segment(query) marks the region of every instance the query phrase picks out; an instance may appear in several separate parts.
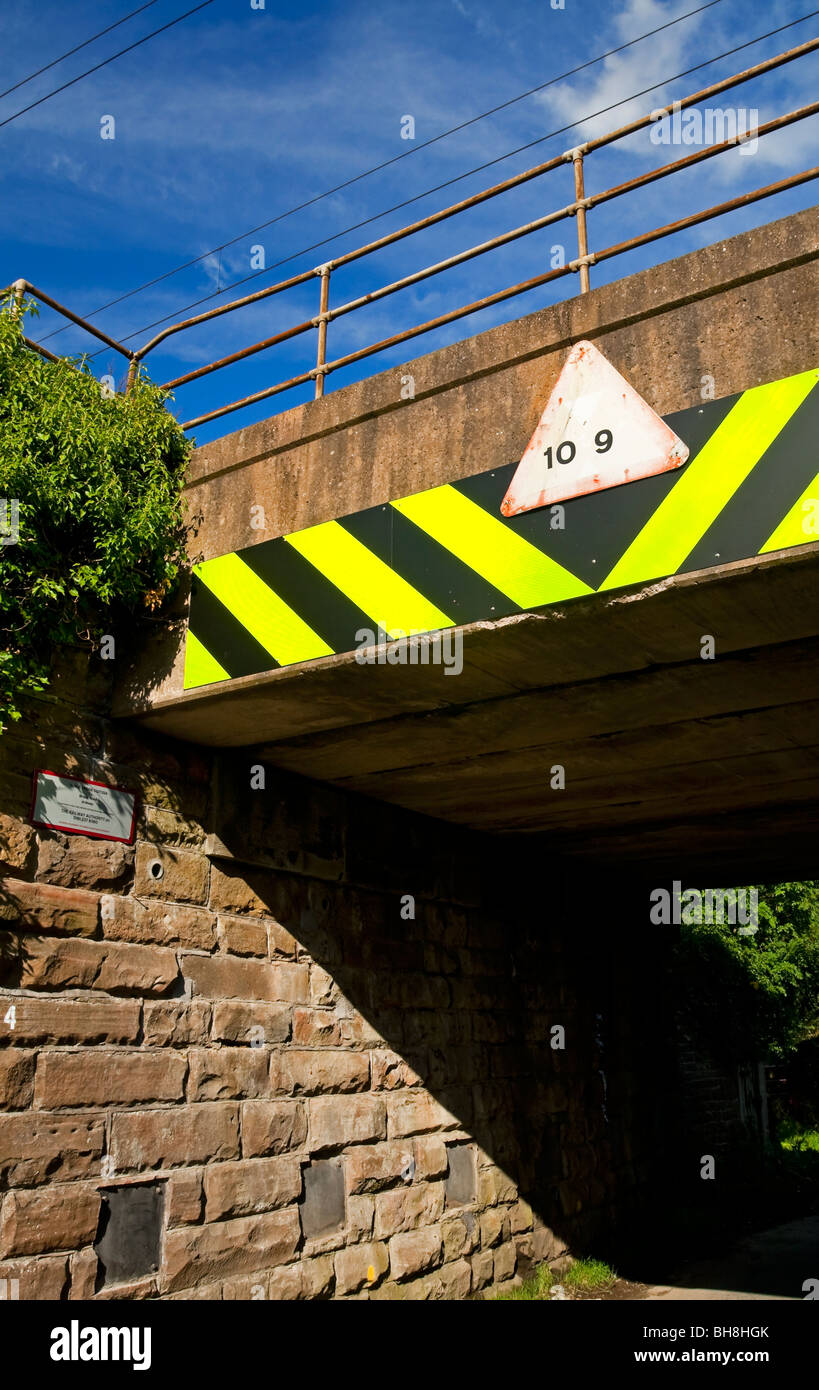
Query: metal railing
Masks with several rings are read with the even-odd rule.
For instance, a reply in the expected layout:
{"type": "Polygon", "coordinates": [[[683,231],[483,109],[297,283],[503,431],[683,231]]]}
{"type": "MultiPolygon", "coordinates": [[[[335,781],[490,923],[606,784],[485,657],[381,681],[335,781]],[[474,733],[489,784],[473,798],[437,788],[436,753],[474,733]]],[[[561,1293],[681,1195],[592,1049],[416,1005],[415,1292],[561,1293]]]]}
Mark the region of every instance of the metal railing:
{"type": "MultiPolygon", "coordinates": [[[[819,101],[795,109],[752,130],[735,135],[591,196],[585,194],[584,161],[591,153],[631,135],[656,122],[800,58],[819,48],[817,37],[700,90],[481,191],[424,218],[279,283],[168,326],[136,350],[126,347],[27,281],[19,280],[11,286],[16,313],[26,293],[59,313],[129,359],[126,394],[133,388],[141,363],[153,349],[173,335],[319,278],[320,294],[318,315],[163,384],[163,389],[174,389],[315,329],[317,333],[316,367],[183,423],[188,430],[313,380],[316,398],[323,396],[325,378],[331,373],[411,339],[570,274],[578,274],[581,294],[590,291],[590,267],[688,228],[798,186],[819,176],[819,165],[597,251],[589,251],[587,215],[591,209],[731,149],[750,138],[761,138],[819,112],[819,101]],[[571,261],[335,359],[327,361],[327,325],[345,315],[555,223],[575,217],[579,255],[571,261]],[[573,165],[574,199],[563,207],[331,309],[329,303],[331,273],[565,165],[573,165]]],[[[60,359],[39,344],[26,338],[27,346],[53,361],[60,359]]]]}

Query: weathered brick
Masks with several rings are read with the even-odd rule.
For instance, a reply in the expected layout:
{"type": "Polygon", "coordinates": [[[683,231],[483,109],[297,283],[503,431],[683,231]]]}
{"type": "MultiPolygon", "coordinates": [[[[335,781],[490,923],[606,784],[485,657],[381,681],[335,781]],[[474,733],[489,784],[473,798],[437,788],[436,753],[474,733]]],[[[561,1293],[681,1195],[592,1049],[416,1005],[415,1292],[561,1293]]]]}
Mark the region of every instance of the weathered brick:
{"type": "Polygon", "coordinates": [[[38,1062],[35,1094],[37,1105],[44,1109],[54,1109],[87,1105],[132,1104],[150,1101],[170,1101],[183,1099],[187,1066],[184,1059],[173,1054],[152,1054],[134,1049],[124,1053],[74,1052],[49,1051],[42,1053],[38,1062]]]}
{"type": "Polygon", "coordinates": [[[68,1285],[68,1258],[64,1256],[52,1256],[30,1257],[0,1262],[0,1292],[4,1291],[7,1300],[14,1291],[21,1301],[55,1301],[65,1298],[68,1285]],[[17,1289],[13,1290],[13,1281],[17,1281],[17,1289]]]}
{"type": "Polygon", "coordinates": [[[14,1049],[0,1051],[0,1109],[20,1110],[29,1106],[33,1097],[35,1054],[14,1049]]]}
{"type": "Polygon", "coordinates": [[[329,1297],[333,1291],[335,1281],[334,1266],[334,1256],[330,1254],[301,1260],[302,1276],[302,1296],[306,1299],[317,1299],[329,1297]]]}
{"type": "Polygon", "coordinates": [[[359,1196],[349,1196],[346,1201],[347,1215],[346,1229],[348,1242],[353,1243],[358,1241],[371,1239],[373,1234],[375,1210],[375,1198],[369,1194],[359,1196]]]}
{"type": "Polygon", "coordinates": [[[372,1083],[373,1089],[382,1089],[389,1090],[421,1085],[421,1078],[405,1060],[393,1051],[379,1048],[371,1051],[372,1083]]]}
{"type": "Polygon", "coordinates": [[[264,963],[260,961],[229,958],[186,955],[183,959],[183,972],[192,982],[195,993],[215,999],[240,999],[276,1002],[306,1002],[309,986],[307,965],[284,963],[264,963]]]}
{"type": "Polygon", "coordinates": [[[114,1114],[111,1119],[111,1151],[117,1172],[195,1164],[213,1160],[239,1157],[238,1124],[238,1107],[230,1103],[205,1104],[132,1113],[114,1114]]]}
{"type": "Polygon", "coordinates": [[[166,1233],[165,1242],[165,1289],[172,1291],[203,1283],[209,1280],[247,1273],[286,1263],[292,1259],[299,1245],[300,1229],[297,1207],[292,1206],[283,1210],[192,1227],[180,1227],[166,1233]]]}
{"type": "Polygon", "coordinates": [[[95,1117],[61,1117],[31,1113],[22,1115],[0,1115],[0,1186],[29,1186],[47,1181],[65,1181],[99,1173],[105,1131],[102,1120],[95,1117]]]}
{"type": "Polygon", "coordinates": [[[303,1146],[307,1135],[307,1118],[305,1105],[299,1102],[258,1100],[245,1102],[242,1107],[242,1152],[245,1157],[250,1157],[282,1153],[303,1146]]]}
{"type": "Polygon", "coordinates": [[[431,1225],[440,1219],[444,1208],[444,1184],[439,1182],[414,1184],[378,1194],[375,1199],[375,1234],[377,1238],[384,1238],[398,1232],[410,1230],[420,1225],[431,1225]]]}
{"type": "Polygon", "coordinates": [[[267,924],[269,952],[272,958],[279,956],[293,959],[298,948],[298,943],[289,931],[280,923],[272,919],[268,919],[267,924]]]}
{"type": "Polygon", "coordinates": [[[341,1042],[341,1034],[338,1017],[330,1009],[296,1008],[293,1014],[293,1043],[305,1046],[335,1046],[341,1042]]]}
{"type": "Polygon", "coordinates": [[[343,1295],[356,1292],[365,1287],[371,1288],[377,1286],[388,1271],[390,1263],[386,1244],[381,1243],[364,1243],[339,1250],[335,1256],[335,1270],[336,1292],[343,1295]]]}
{"type": "Polygon", "coordinates": [[[444,1220],[441,1227],[444,1246],[444,1259],[448,1261],[471,1252],[475,1247],[478,1231],[477,1221],[473,1213],[469,1212],[461,1216],[449,1217],[444,1220]]]}
{"type": "Polygon", "coordinates": [[[410,1171],[413,1154],[410,1145],[384,1143],[372,1146],[368,1145],[356,1146],[345,1155],[345,1165],[347,1189],[350,1194],[373,1192],[392,1186],[401,1179],[403,1174],[410,1171]]]}
{"type": "Polygon", "coordinates": [[[105,889],[124,884],[133,872],[134,847],[111,841],[104,841],[85,836],[68,836],[56,832],[40,831],[37,876],[39,881],[71,888],[105,889]]]}
{"type": "Polygon", "coordinates": [[[507,1208],[495,1207],[482,1212],[480,1216],[481,1248],[485,1250],[498,1244],[503,1240],[508,1240],[511,1234],[507,1208]]]}
{"type": "Polygon", "coordinates": [[[32,867],[36,848],[36,837],[33,828],[17,817],[0,812],[0,866],[25,872],[32,867]]]}
{"type": "Polygon", "coordinates": [[[172,902],[204,904],[208,901],[209,861],[204,855],[185,850],[172,849],[143,842],[137,845],[135,888],[136,897],[155,897],[172,902]],[[161,876],[157,877],[150,870],[158,863],[161,867],[161,876]]]}
{"type": "Polygon", "coordinates": [[[517,1190],[515,1182],[494,1164],[481,1169],[478,1176],[478,1199],[481,1207],[495,1206],[499,1201],[505,1203],[516,1200],[517,1190]]]}
{"type": "Polygon", "coordinates": [[[194,1169],[186,1169],[173,1174],[166,1183],[165,1210],[166,1223],[168,1227],[199,1222],[202,1214],[203,1184],[201,1171],[194,1169]]]}
{"type": "Polygon", "coordinates": [[[242,956],[255,956],[266,957],[268,952],[268,938],[266,925],[262,921],[232,916],[219,916],[218,921],[218,938],[221,951],[228,954],[242,956]]]}
{"type": "Polygon", "coordinates": [[[192,1049],[189,1054],[190,1065],[189,1100],[223,1100],[235,1097],[260,1097],[268,1092],[268,1055],[266,1049],[249,1047],[244,1048],[233,1047],[221,1049],[208,1048],[192,1049]]]}
{"type": "Polygon", "coordinates": [[[107,939],[207,951],[213,950],[216,945],[216,917],[205,908],[158,901],[142,903],[131,897],[120,897],[104,894],[100,903],[100,918],[104,935],[107,939]]]}
{"type": "Polygon", "coordinates": [[[460,1121],[431,1096],[423,1094],[400,1094],[390,1095],[388,1103],[389,1127],[390,1137],[403,1137],[443,1129],[459,1127],[460,1121]]]}
{"type": "Polygon", "coordinates": [[[366,1055],[352,1052],[322,1050],[303,1050],[289,1047],[271,1054],[270,1069],[271,1088],[274,1093],[297,1094],[334,1094],[367,1089],[369,1080],[369,1067],[366,1055]]]}
{"type": "Polygon", "coordinates": [[[350,1144],[363,1143],[386,1138],[386,1113],[383,1101],[373,1096],[356,1094],[347,1096],[319,1097],[310,1101],[310,1150],[316,1153],[350,1144]]]}
{"type": "Polygon", "coordinates": [[[69,1257],[69,1266],[70,1286],[68,1296],[70,1300],[88,1300],[94,1296],[98,1272],[98,1257],[93,1247],[88,1247],[80,1251],[76,1252],[69,1257]]]}
{"type": "Polygon", "coordinates": [[[446,1144],[443,1140],[433,1136],[424,1136],[413,1141],[413,1152],[416,1164],[415,1178],[421,1180],[443,1176],[447,1173],[449,1163],[446,1144]]]}
{"type": "Polygon", "coordinates": [[[506,1242],[494,1251],[494,1279],[496,1283],[505,1281],[514,1277],[517,1260],[517,1252],[514,1243],[506,1242]]]}
{"type": "MultiPolygon", "coordinates": [[[[270,908],[264,898],[258,894],[249,879],[247,872],[240,867],[234,869],[226,864],[213,863],[211,872],[210,895],[210,906],[221,912],[232,914],[248,913],[259,916],[271,916],[270,908]]],[[[253,876],[258,886],[262,887],[266,897],[272,897],[272,893],[267,893],[264,887],[265,883],[271,880],[272,876],[257,873],[253,876]]]]}
{"type": "Polygon", "coordinates": [[[442,1241],[440,1227],[429,1227],[395,1235],[389,1242],[390,1265],[393,1278],[400,1280],[433,1268],[440,1263],[442,1252],[442,1241]]]}
{"type": "Polygon", "coordinates": [[[0,1001],[0,1038],[14,1044],[49,1043],[128,1043],[137,1041],[140,1023],[140,1005],[138,1001],[124,1000],[102,1000],[98,1002],[81,999],[63,1000],[33,996],[9,995],[0,1001]],[[10,1004],[15,1009],[14,1028],[3,1022],[10,1004]]]}
{"type": "Polygon", "coordinates": [[[93,988],[114,994],[163,995],[171,990],[178,976],[176,957],[171,951],[155,947],[123,945],[67,938],[26,938],[23,954],[5,962],[5,975],[19,987],[46,990],[93,988]]]}
{"type": "Polygon", "coordinates": [[[99,915],[99,895],[83,889],[73,889],[42,883],[27,883],[19,879],[7,878],[0,881],[0,918],[13,925],[31,928],[45,932],[57,932],[73,936],[93,936],[97,930],[99,915]]]}
{"type": "Polygon", "coordinates": [[[170,1001],[146,1002],[144,1008],[144,1043],[146,1047],[174,1047],[205,1043],[209,1037],[210,1005],[200,1001],[186,1001],[182,1002],[170,1001]]]}
{"type": "Polygon", "coordinates": [[[5,1257],[75,1249],[93,1242],[97,1229],[100,1200],[99,1192],[84,1185],[73,1184],[55,1185],[33,1191],[17,1191],[7,1194],[3,1200],[0,1230],[0,1256],[5,1257]]]}
{"type": "Polygon", "coordinates": [[[290,1037],[291,1011],[288,1005],[271,1004],[262,1002],[239,1002],[230,1001],[213,1004],[212,1036],[216,1040],[247,1045],[258,1039],[266,1044],[285,1041],[290,1037]]]}
{"type": "Polygon", "coordinates": [[[298,1159],[287,1157],[254,1159],[208,1166],[204,1174],[205,1208],[205,1221],[214,1221],[227,1216],[245,1216],[277,1208],[297,1200],[301,1189],[301,1169],[298,1159]]]}

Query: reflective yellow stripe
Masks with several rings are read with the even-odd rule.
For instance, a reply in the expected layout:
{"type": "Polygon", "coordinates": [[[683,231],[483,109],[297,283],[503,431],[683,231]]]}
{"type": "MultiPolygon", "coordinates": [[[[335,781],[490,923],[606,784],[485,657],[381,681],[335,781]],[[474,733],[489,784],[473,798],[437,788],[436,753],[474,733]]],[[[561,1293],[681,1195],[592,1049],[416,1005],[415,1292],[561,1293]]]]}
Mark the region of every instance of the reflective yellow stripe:
{"type": "Polygon", "coordinates": [[[194,569],[199,578],[233,615],[280,664],[289,664],[331,654],[333,650],[303,620],[299,615],[259,578],[256,573],[235,553],[209,560],[194,569]]]}
{"type": "Polygon", "coordinates": [[[399,636],[414,632],[425,632],[453,626],[453,621],[424,596],[334,520],[289,535],[284,538],[322,574],[391,636],[399,636]]]}
{"type": "Polygon", "coordinates": [[[759,551],[760,554],[804,544],[819,540],[819,472],[814,478],[759,551]]]}
{"type": "Polygon", "coordinates": [[[601,591],[675,573],[816,383],[816,371],[811,371],[746,391],[680,477],[672,489],[600,586],[601,591]]]}
{"type": "Polygon", "coordinates": [[[450,485],[445,485],[393,502],[391,505],[523,609],[593,592],[585,583],[450,485]]]}
{"type": "Polygon", "coordinates": [[[187,634],[184,670],[183,688],[187,689],[219,681],[230,679],[229,674],[205,647],[189,628],[187,634]]]}

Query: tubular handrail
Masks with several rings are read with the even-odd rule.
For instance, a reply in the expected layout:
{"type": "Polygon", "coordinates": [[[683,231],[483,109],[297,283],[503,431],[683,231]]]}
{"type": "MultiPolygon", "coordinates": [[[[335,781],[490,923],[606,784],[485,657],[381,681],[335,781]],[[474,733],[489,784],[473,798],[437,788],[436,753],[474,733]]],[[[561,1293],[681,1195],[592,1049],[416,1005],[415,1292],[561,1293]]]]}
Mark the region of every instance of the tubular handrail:
{"type": "MultiPolygon", "coordinates": [[[[581,293],[589,292],[591,266],[713,218],[797,186],[819,176],[818,166],[595,252],[588,250],[587,214],[596,207],[725,152],[751,138],[758,139],[819,113],[818,100],[716,143],[710,143],[688,155],[592,195],[585,195],[584,160],[589,154],[701,102],[819,49],[819,36],[652,111],[616,129],[577,146],[412,223],[285,280],[166,327],[136,349],[120,343],[26,280],[17,280],[10,288],[13,295],[12,312],[17,314],[26,292],[123,355],[129,362],[126,394],[132,389],[144,358],[170,336],[320,278],[319,314],[163,384],[163,389],[174,389],[316,328],[317,332],[317,363],[312,369],[184,422],[185,430],[229,414],[312,380],[317,398],[324,394],[324,380],[329,374],[396,345],[569,274],[578,273],[581,293]],[[326,353],[328,324],[350,313],[572,216],[577,223],[578,256],[570,262],[328,362],[326,353]],[[564,206],[330,309],[328,297],[332,272],[554,170],[570,162],[574,176],[574,200],[564,206]]],[[[42,345],[24,337],[27,346],[52,361],[61,360],[42,345]]]]}

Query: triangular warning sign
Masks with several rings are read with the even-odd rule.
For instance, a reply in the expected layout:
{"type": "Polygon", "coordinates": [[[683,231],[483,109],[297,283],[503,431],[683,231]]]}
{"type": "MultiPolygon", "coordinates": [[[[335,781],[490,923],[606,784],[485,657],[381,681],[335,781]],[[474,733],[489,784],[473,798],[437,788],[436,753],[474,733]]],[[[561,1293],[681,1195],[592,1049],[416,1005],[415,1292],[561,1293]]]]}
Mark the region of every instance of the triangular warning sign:
{"type": "Polygon", "coordinates": [[[517,468],[500,508],[503,515],[510,517],[541,507],[681,467],[688,458],[688,448],[592,343],[582,340],[571,350],[539,422],[517,468]]]}

